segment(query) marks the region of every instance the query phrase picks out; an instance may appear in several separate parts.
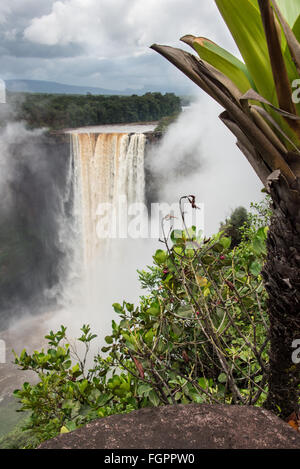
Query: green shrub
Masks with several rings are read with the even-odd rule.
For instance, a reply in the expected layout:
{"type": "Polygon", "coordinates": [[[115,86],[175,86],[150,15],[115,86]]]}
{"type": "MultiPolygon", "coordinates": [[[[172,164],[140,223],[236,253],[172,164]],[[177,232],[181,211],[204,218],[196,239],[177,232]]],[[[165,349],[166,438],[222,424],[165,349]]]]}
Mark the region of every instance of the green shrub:
{"type": "MultiPolygon", "coordinates": [[[[64,325],[57,333],[51,332],[47,337],[50,348],[29,355],[25,350],[19,356],[15,355],[15,363],[23,369],[35,371],[39,376],[39,383],[35,385],[24,383],[22,389],[15,391],[15,395],[22,404],[22,409],[32,413],[26,429],[33,431],[39,441],[55,436],[60,432],[69,432],[93,419],[119,413],[124,413],[145,407],[181,403],[202,402],[253,405],[260,405],[265,398],[268,353],[268,326],[266,310],[266,295],[260,273],[265,257],[267,228],[253,216],[244,228],[242,242],[231,250],[231,239],[221,232],[209,239],[203,239],[194,227],[172,231],[170,238],[164,237],[165,249],[157,250],[153,258],[154,264],[147,269],[139,272],[141,286],[148,291],[136,306],[125,301],[121,304],[115,303],[113,307],[120,320],[113,320],[111,334],[105,338],[106,345],[94,358],[93,366],[87,367],[91,341],[96,339],[88,325],[83,325],[79,339],[86,349],[81,358],[69,343],[64,325]]],[[[194,202],[189,195],[188,200],[194,202]]]]}

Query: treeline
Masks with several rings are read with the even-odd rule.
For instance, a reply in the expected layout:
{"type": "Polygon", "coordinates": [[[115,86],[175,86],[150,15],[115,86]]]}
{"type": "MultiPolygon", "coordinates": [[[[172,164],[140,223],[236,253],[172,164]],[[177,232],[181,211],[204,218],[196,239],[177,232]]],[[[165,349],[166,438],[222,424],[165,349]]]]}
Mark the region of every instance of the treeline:
{"type": "Polygon", "coordinates": [[[181,103],[180,98],[171,93],[162,94],[149,92],[142,96],[135,95],[129,96],[79,95],[72,95],[29,93],[11,95],[10,100],[17,104],[17,119],[25,120],[30,128],[47,127],[51,129],[60,129],[94,125],[154,121],[159,120],[164,117],[181,111],[181,103]]]}
{"type": "Polygon", "coordinates": [[[176,121],[180,113],[178,112],[176,112],[168,116],[162,118],[158,123],[155,129],[155,132],[163,132],[163,133],[167,131],[168,127],[176,121]]]}

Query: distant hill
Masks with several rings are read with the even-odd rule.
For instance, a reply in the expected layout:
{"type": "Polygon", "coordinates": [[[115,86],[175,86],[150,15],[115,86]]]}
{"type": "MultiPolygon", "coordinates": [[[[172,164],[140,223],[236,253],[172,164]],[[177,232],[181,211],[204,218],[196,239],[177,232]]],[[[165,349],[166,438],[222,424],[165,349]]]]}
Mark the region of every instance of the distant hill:
{"type": "Polygon", "coordinates": [[[134,92],[134,90],[127,90],[123,91],[117,90],[112,90],[94,87],[69,85],[55,82],[32,80],[21,80],[5,80],[7,90],[14,92],[27,92],[36,93],[71,94],[85,94],[89,93],[94,94],[117,95],[128,94],[139,94],[134,92]]]}
{"type": "Polygon", "coordinates": [[[86,86],[78,86],[59,83],[55,82],[21,79],[13,79],[11,80],[5,80],[7,90],[13,92],[47,93],[56,94],[79,94],[83,95],[89,93],[97,95],[142,95],[149,91],[152,92],[159,92],[163,93],[168,92],[172,92],[178,95],[189,94],[190,89],[169,89],[164,90],[160,89],[154,89],[150,86],[137,90],[135,89],[115,90],[86,86]]]}

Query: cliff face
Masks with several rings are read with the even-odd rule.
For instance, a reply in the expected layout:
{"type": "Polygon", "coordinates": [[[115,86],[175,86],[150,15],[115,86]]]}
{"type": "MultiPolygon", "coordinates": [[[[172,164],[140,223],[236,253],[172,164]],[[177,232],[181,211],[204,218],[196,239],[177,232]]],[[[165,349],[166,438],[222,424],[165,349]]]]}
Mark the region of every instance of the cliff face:
{"type": "Polygon", "coordinates": [[[52,135],[47,134],[35,136],[10,145],[9,153],[14,172],[6,184],[5,192],[9,195],[8,202],[0,201],[0,215],[1,219],[0,232],[0,329],[6,328],[9,318],[16,318],[25,312],[35,313],[43,305],[48,306],[54,304],[50,293],[58,281],[58,273],[64,257],[58,237],[57,221],[57,214],[61,209],[61,194],[63,190],[69,156],[68,136],[52,135]]]}
{"type": "Polygon", "coordinates": [[[146,137],[145,160],[145,178],[146,182],[145,187],[145,195],[146,201],[148,208],[149,214],[151,209],[151,203],[155,203],[158,202],[158,198],[159,188],[163,182],[163,177],[160,178],[158,174],[153,175],[152,170],[152,165],[150,160],[156,147],[160,144],[163,137],[163,133],[155,131],[153,132],[145,132],[146,137]]]}

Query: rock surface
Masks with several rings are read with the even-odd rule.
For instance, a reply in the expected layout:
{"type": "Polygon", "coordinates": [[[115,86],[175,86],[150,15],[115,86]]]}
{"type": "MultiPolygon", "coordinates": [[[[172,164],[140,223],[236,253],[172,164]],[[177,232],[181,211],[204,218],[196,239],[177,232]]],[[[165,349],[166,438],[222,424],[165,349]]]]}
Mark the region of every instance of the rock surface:
{"type": "Polygon", "coordinates": [[[268,411],[260,408],[223,405],[190,404],[141,409],[128,414],[116,415],[96,420],[79,429],[47,441],[40,445],[39,449],[205,449],[229,449],[300,448],[300,435],[287,424],[268,411]]]}

